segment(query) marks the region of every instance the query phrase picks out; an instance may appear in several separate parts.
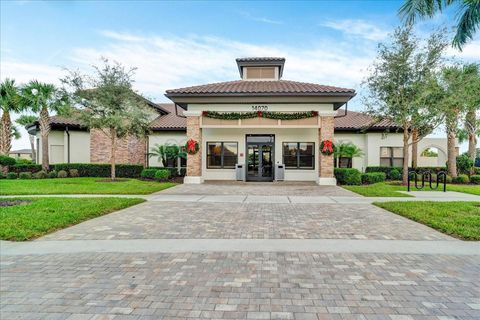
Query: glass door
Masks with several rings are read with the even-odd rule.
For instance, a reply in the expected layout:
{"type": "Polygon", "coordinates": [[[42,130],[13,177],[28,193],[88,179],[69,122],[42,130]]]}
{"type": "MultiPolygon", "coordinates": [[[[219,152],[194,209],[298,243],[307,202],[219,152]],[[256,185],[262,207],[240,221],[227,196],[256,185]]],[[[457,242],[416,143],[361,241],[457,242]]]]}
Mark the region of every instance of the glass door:
{"type": "Polygon", "coordinates": [[[247,138],[247,150],[246,154],[247,158],[247,181],[272,181],[274,177],[274,137],[271,135],[259,136],[261,135],[249,135],[247,138]]]}

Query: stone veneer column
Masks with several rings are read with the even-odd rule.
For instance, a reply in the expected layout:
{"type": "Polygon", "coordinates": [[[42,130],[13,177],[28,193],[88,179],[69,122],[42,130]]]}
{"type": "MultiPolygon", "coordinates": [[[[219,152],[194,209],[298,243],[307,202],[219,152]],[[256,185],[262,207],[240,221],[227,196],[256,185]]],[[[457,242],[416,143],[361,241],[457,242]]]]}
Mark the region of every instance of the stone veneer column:
{"type": "Polygon", "coordinates": [[[196,115],[187,115],[187,129],[186,127],[187,140],[192,139],[198,142],[199,146],[199,150],[195,155],[187,154],[187,168],[186,175],[184,179],[184,184],[198,184],[203,182],[202,177],[202,153],[203,149],[202,138],[202,134],[200,126],[200,116],[196,115]]]}
{"type": "MultiPolygon", "coordinates": [[[[319,177],[318,184],[323,185],[336,185],[336,180],[334,176],[334,155],[323,155],[319,150],[319,177]]],[[[325,140],[329,140],[333,141],[334,137],[334,116],[321,116],[321,126],[318,131],[319,137],[319,147],[321,142],[325,140]]]]}

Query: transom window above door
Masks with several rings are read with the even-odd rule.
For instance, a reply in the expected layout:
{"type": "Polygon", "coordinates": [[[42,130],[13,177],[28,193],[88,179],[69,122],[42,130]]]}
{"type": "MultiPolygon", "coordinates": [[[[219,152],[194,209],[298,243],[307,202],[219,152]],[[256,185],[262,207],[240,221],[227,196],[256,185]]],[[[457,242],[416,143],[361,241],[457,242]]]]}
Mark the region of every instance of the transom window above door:
{"type": "Polygon", "coordinates": [[[236,164],[238,161],[238,142],[207,142],[207,169],[234,169],[236,164]]]}

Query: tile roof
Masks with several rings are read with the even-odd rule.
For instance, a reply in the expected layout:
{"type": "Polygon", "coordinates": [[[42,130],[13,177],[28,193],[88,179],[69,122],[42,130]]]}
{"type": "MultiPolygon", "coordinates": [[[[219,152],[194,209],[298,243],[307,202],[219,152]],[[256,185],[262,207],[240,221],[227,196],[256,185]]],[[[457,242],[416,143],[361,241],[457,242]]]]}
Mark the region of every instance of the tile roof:
{"type": "Polygon", "coordinates": [[[397,125],[392,120],[386,119],[376,120],[374,117],[362,112],[348,111],[346,117],[338,117],[345,114],[345,110],[337,110],[337,116],[334,120],[334,126],[335,130],[354,131],[366,129],[371,130],[387,130],[385,129],[394,130],[401,129],[401,126],[397,125]]]}
{"type": "Polygon", "coordinates": [[[186,130],[186,118],[183,117],[183,109],[178,106],[176,112],[174,104],[159,104],[162,108],[168,111],[169,113],[165,115],[159,115],[155,120],[154,119],[150,125],[152,130],[186,130]]]}
{"type": "Polygon", "coordinates": [[[78,127],[82,127],[83,125],[80,120],[75,119],[74,117],[60,116],[51,116],[50,119],[50,125],[55,126],[55,125],[66,126],[78,127]]]}
{"type": "Polygon", "coordinates": [[[167,89],[166,97],[173,97],[179,95],[255,95],[296,95],[333,96],[337,95],[346,96],[355,96],[355,90],[345,88],[309,83],[285,80],[265,81],[238,80],[234,81],[215,83],[168,90],[167,89]]]}
{"type": "Polygon", "coordinates": [[[273,61],[277,61],[282,62],[280,61],[285,61],[285,58],[283,57],[245,57],[241,58],[237,58],[236,61],[239,62],[248,62],[273,61]]]}

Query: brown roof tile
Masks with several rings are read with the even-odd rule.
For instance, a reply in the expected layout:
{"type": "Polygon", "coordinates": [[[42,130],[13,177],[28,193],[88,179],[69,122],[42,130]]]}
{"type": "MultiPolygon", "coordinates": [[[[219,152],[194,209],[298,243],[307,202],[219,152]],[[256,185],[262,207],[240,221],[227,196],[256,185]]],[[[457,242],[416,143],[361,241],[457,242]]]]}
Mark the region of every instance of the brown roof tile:
{"type": "Polygon", "coordinates": [[[176,112],[174,104],[159,104],[161,107],[169,112],[168,114],[159,116],[151,122],[150,126],[152,130],[186,130],[186,118],[183,117],[183,109],[178,106],[176,112]]]}
{"type": "MultiPolygon", "coordinates": [[[[385,129],[394,130],[401,129],[401,127],[392,121],[388,119],[377,120],[373,117],[365,113],[352,111],[348,111],[346,117],[339,117],[335,118],[334,122],[334,126],[335,130],[354,131],[367,129],[370,130],[387,130],[385,129]]],[[[345,110],[337,110],[337,116],[345,115],[345,110]]]]}
{"type": "Polygon", "coordinates": [[[168,90],[166,96],[171,97],[179,95],[259,95],[298,95],[342,95],[351,96],[355,95],[355,90],[351,89],[301,82],[285,80],[269,81],[254,81],[238,80],[236,81],[222,82],[188,87],[176,89],[168,90]]]}

